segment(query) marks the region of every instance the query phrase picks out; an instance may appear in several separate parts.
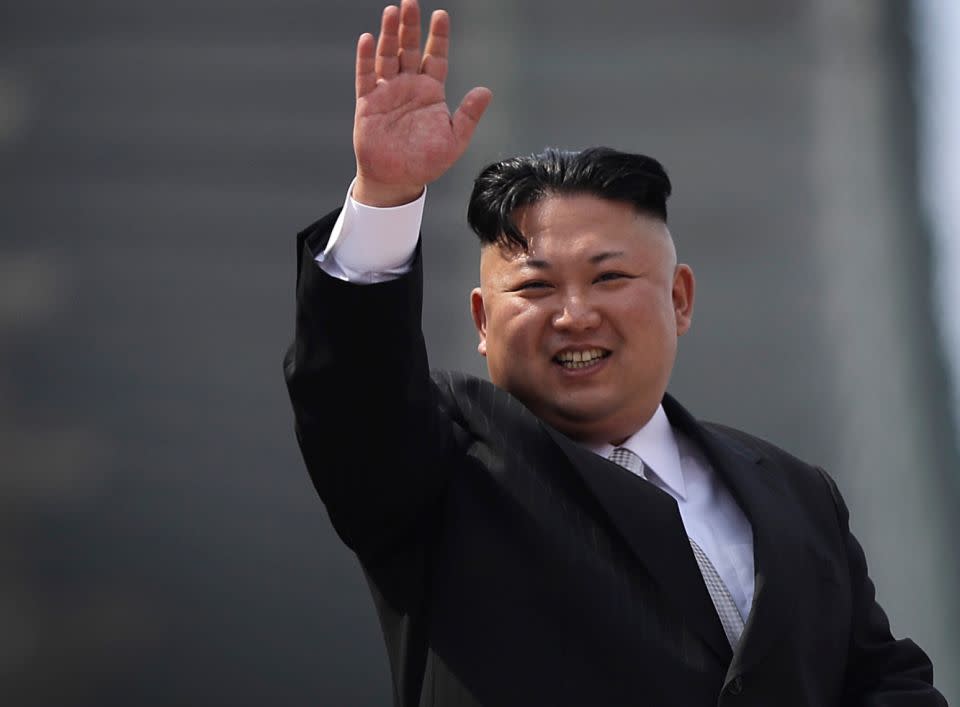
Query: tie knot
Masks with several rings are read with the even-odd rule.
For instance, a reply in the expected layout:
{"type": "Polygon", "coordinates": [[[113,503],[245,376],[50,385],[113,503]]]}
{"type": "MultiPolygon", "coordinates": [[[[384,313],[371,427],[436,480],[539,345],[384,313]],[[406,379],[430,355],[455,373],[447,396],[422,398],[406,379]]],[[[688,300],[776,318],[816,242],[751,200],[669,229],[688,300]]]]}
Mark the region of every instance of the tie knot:
{"type": "Polygon", "coordinates": [[[629,449],[622,447],[617,447],[611,453],[609,457],[610,461],[619,465],[631,472],[642,478],[646,478],[644,472],[644,464],[641,458],[629,449]]]}

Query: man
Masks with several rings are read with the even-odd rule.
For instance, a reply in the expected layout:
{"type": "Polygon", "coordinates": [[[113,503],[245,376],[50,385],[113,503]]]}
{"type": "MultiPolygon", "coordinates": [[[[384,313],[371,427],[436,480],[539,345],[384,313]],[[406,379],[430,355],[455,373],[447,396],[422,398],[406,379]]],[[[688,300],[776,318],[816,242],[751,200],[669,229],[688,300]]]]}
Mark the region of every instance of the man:
{"type": "Polygon", "coordinates": [[[553,151],[491,165],[477,178],[467,217],[481,240],[481,286],[471,293],[471,308],[492,383],[459,374],[429,372],[419,321],[422,295],[418,233],[425,188],[461,156],[492,95],[484,88],[473,89],[451,116],[444,100],[450,18],[436,11],[422,53],[416,0],[384,9],[379,40],[366,33],[358,40],[354,140],[358,171],[343,208],[300,233],[297,331],[284,364],[300,446],[314,482],[339,535],[356,553],[369,579],[387,642],[397,705],[942,705],[927,656],[909,640],[894,640],[874,594],[860,547],[849,532],[846,508],[829,476],[761,440],[722,426],[700,423],[666,393],[679,338],[691,325],[695,288],[692,270],[678,262],[666,221],[670,182],[658,161],[600,148],[572,154],[553,151]]]}

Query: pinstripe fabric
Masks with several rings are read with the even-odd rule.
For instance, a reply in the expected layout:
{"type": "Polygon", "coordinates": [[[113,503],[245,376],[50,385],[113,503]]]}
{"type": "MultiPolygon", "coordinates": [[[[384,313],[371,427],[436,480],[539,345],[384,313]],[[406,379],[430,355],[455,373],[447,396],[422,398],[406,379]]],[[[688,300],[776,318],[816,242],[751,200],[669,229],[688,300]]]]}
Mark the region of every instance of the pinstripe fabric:
{"type": "MultiPolygon", "coordinates": [[[[710,596],[731,647],[735,649],[744,628],[744,622],[728,590],[708,556],[692,538],[687,537],[710,596]]],[[[611,453],[608,459],[646,480],[645,466],[640,457],[630,450],[622,447],[617,447],[611,453]]]]}

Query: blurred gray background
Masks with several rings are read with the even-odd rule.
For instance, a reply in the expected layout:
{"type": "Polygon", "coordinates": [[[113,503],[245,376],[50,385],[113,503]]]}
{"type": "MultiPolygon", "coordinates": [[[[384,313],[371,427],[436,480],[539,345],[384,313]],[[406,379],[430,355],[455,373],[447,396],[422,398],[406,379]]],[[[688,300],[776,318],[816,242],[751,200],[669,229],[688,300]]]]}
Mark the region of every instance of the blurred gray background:
{"type": "MultiPolygon", "coordinates": [[[[374,610],[358,565],[334,534],[299,459],[282,379],[281,356],[293,330],[294,232],[340,203],[352,174],[353,55],[357,35],[377,27],[381,4],[367,0],[147,2],[37,0],[0,9],[0,703],[7,705],[387,705],[390,679],[374,610]]],[[[496,97],[466,157],[430,191],[424,224],[427,271],[426,329],[434,366],[483,371],[468,314],[467,293],[476,280],[477,247],[464,222],[471,177],[488,161],[550,145],[572,148],[600,144],[650,153],[665,162],[675,184],[670,221],[682,255],[699,274],[694,331],[683,340],[672,391],[698,415],[751,430],[830,470],[845,493],[895,634],[913,636],[934,658],[938,684],[952,702],[960,702],[960,525],[956,379],[960,353],[942,345],[943,317],[959,316],[932,284],[931,230],[920,188],[923,100],[917,100],[918,48],[924,41],[908,1],[800,0],[525,2],[451,0],[454,37],[449,97],[454,104],[474,84],[490,85],[496,97]]]]}

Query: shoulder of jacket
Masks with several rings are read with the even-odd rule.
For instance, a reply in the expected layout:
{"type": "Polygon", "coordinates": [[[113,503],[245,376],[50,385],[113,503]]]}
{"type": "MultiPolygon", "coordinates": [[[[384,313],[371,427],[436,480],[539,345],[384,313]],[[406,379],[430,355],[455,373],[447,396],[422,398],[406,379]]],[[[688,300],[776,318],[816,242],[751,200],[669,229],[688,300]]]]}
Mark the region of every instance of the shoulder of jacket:
{"type": "Polygon", "coordinates": [[[506,393],[487,380],[464,372],[439,369],[432,369],[429,374],[443,397],[457,398],[462,397],[470,399],[501,394],[505,395],[506,393]]]}
{"type": "Polygon", "coordinates": [[[458,371],[432,370],[431,375],[438,392],[439,406],[451,420],[473,434],[493,439],[510,437],[516,435],[544,433],[543,423],[514,396],[485,379],[458,371]]]}
{"type": "Polygon", "coordinates": [[[820,467],[804,460],[763,438],[723,424],[712,422],[702,422],[703,427],[710,432],[718,436],[736,444],[774,466],[799,471],[812,477],[819,477],[824,473],[820,467]]]}

